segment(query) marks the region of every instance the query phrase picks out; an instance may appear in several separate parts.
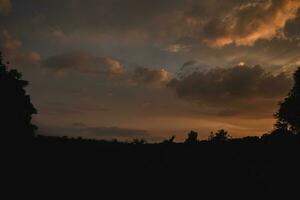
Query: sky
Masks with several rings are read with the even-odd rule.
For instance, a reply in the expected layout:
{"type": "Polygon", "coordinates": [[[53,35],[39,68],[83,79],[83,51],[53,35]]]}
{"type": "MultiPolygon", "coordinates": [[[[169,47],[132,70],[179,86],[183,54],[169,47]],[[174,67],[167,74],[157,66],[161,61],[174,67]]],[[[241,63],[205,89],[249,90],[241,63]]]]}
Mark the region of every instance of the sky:
{"type": "Polygon", "coordinates": [[[17,68],[30,83],[27,90],[38,112],[32,121],[39,127],[38,134],[103,139],[131,140],[135,138],[143,138],[149,141],[159,141],[176,134],[178,141],[183,139],[190,130],[198,131],[200,139],[206,139],[210,132],[225,129],[234,137],[259,136],[272,130],[274,121],[273,115],[277,110],[279,101],[286,96],[293,82],[291,75],[300,63],[300,0],[212,0],[208,1],[194,0],[25,0],[0,0],[0,48],[10,68],[17,68]]]}

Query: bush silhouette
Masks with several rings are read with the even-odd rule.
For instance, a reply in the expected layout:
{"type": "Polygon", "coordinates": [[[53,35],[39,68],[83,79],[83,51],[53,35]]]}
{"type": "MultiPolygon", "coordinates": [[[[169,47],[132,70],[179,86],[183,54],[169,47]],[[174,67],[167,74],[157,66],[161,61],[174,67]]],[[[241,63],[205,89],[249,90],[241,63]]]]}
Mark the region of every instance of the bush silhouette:
{"type": "Polygon", "coordinates": [[[277,122],[275,125],[276,128],[281,129],[286,129],[291,131],[295,133],[299,133],[300,131],[300,68],[298,68],[294,74],[294,85],[290,92],[288,94],[286,98],[279,104],[280,106],[278,111],[275,115],[277,122]]]}
{"type": "Polygon", "coordinates": [[[223,129],[218,130],[216,133],[214,133],[212,132],[209,138],[210,141],[217,142],[223,142],[228,140],[232,137],[228,134],[228,132],[223,129]]]}
{"type": "Polygon", "coordinates": [[[14,69],[9,70],[6,65],[3,61],[2,56],[0,51],[0,90],[1,94],[0,103],[0,125],[1,133],[3,133],[2,137],[7,138],[13,138],[18,139],[34,137],[34,133],[37,128],[35,125],[31,124],[32,114],[36,114],[37,112],[30,100],[30,96],[26,94],[25,88],[28,84],[28,82],[22,79],[22,74],[14,69]]]}
{"type": "Polygon", "coordinates": [[[195,144],[199,142],[197,138],[198,138],[198,133],[194,131],[190,131],[190,133],[188,133],[188,136],[186,140],[185,141],[186,144],[195,144]]]}
{"type": "Polygon", "coordinates": [[[132,143],[136,145],[141,145],[146,144],[146,140],[144,139],[133,139],[133,142],[132,143]]]}

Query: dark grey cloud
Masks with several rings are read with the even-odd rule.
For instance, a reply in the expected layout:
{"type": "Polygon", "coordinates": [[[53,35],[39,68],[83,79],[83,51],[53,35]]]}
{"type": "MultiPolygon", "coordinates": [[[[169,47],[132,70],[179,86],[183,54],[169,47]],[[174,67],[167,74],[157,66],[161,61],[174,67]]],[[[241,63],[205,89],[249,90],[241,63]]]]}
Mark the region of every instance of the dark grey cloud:
{"type": "Polygon", "coordinates": [[[119,75],[123,73],[123,66],[120,61],[117,60],[110,57],[96,57],[86,52],[82,51],[72,51],[74,52],[69,52],[50,57],[42,62],[42,66],[53,70],[57,72],[64,72],[70,70],[74,70],[82,73],[93,74],[105,74],[111,76],[119,75]]]}
{"type": "Polygon", "coordinates": [[[139,66],[128,66],[125,70],[124,62],[110,57],[97,57],[83,51],[74,51],[50,57],[42,62],[41,66],[46,68],[51,69],[59,73],[66,73],[69,71],[76,71],[84,74],[97,75],[103,75],[110,80],[112,80],[124,84],[148,85],[150,86],[159,85],[162,83],[166,83],[170,78],[170,73],[163,68],[159,69],[153,69],[145,67],[139,66]]]}
{"type": "Polygon", "coordinates": [[[186,62],[182,65],[181,71],[182,70],[185,68],[196,64],[198,62],[195,60],[191,60],[186,62]]]}
{"type": "Polygon", "coordinates": [[[294,39],[299,41],[300,39],[300,34],[299,30],[300,24],[300,10],[299,10],[296,18],[294,19],[296,20],[291,20],[287,22],[285,29],[285,33],[286,37],[290,39],[294,39]]]}
{"type": "Polygon", "coordinates": [[[203,106],[212,107],[221,115],[233,115],[245,112],[254,113],[258,113],[258,110],[270,111],[270,109],[274,109],[274,105],[276,105],[278,101],[286,95],[291,86],[292,80],[286,74],[282,73],[274,75],[265,71],[262,67],[258,66],[251,67],[245,66],[238,66],[231,68],[219,68],[213,69],[207,72],[195,72],[181,79],[175,79],[171,80],[168,86],[176,91],[177,95],[181,98],[195,102],[203,106]]]}
{"type": "Polygon", "coordinates": [[[195,72],[201,71],[203,72],[209,69],[210,67],[210,66],[200,62],[196,60],[192,60],[185,62],[176,74],[176,76],[180,79],[181,79],[195,72]]]}
{"type": "Polygon", "coordinates": [[[1,50],[8,54],[10,54],[14,52],[19,49],[22,45],[22,42],[15,38],[6,30],[2,30],[0,33],[0,41],[1,41],[0,45],[1,50]]]}
{"type": "Polygon", "coordinates": [[[62,28],[67,34],[71,32],[84,32],[97,31],[101,33],[107,33],[112,34],[116,32],[120,32],[124,34],[129,31],[130,32],[141,30],[147,27],[148,31],[150,26],[154,26],[156,22],[157,17],[165,14],[171,12],[173,13],[182,2],[178,0],[172,1],[172,4],[167,0],[154,1],[140,0],[128,0],[124,1],[118,0],[91,0],[87,1],[79,0],[67,0],[57,1],[45,0],[43,1],[29,0],[25,2],[21,1],[14,2],[14,11],[11,15],[10,23],[20,23],[23,29],[27,27],[23,26],[26,24],[28,29],[34,28],[36,32],[39,27],[45,30],[52,30],[58,28],[62,28]]]}
{"type": "Polygon", "coordinates": [[[6,30],[0,30],[0,50],[4,55],[6,60],[10,62],[12,64],[17,66],[21,65],[22,66],[27,65],[29,66],[38,64],[41,58],[40,54],[38,52],[34,51],[23,50],[22,47],[23,47],[23,43],[12,35],[6,30]]]}

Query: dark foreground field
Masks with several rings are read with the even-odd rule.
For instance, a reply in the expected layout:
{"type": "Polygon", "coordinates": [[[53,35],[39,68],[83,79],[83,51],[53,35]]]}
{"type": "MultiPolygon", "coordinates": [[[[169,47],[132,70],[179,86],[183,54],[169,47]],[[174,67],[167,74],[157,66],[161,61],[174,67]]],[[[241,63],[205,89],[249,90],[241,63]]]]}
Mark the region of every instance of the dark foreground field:
{"type": "Polygon", "coordinates": [[[221,142],[203,141],[195,144],[173,143],[164,142],[155,144],[127,143],[60,138],[39,137],[26,142],[20,142],[17,146],[11,145],[5,150],[12,153],[5,165],[9,168],[10,176],[13,186],[30,186],[32,191],[43,191],[48,195],[63,191],[72,194],[88,190],[87,194],[95,193],[101,197],[108,195],[112,197],[121,195],[142,198],[151,196],[159,200],[162,194],[169,196],[169,198],[183,195],[184,199],[203,199],[200,197],[211,197],[206,198],[235,196],[241,199],[268,199],[272,197],[281,197],[281,199],[299,199],[288,197],[299,193],[300,167],[299,161],[300,141],[298,136],[277,139],[273,138],[253,138],[233,139],[221,142]]]}

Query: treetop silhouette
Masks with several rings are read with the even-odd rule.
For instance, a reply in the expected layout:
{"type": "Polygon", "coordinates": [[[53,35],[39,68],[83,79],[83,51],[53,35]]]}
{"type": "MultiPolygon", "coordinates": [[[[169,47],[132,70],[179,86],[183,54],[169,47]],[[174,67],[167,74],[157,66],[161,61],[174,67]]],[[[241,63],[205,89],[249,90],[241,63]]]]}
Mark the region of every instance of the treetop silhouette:
{"type": "Polygon", "coordinates": [[[211,132],[210,137],[209,135],[209,140],[213,142],[223,142],[228,140],[232,137],[228,134],[228,132],[223,129],[218,130],[216,133],[211,132]]]}
{"type": "Polygon", "coordinates": [[[295,133],[300,133],[300,68],[299,68],[295,71],[294,76],[294,85],[290,92],[288,94],[286,98],[279,104],[280,106],[278,112],[274,115],[277,120],[275,127],[278,129],[285,129],[291,131],[295,133]]]}
{"type": "Polygon", "coordinates": [[[26,92],[25,89],[28,84],[28,82],[22,79],[22,74],[14,69],[8,69],[7,64],[4,63],[1,52],[0,53],[0,91],[1,95],[0,102],[0,125],[1,131],[4,135],[1,137],[22,139],[32,137],[37,127],[31,123],[32,115],[37,113],[37,111],[31,102],[30,97],[26,92]]]}
{"type": "Polygon", "coordinates": [[[188,136],[185,141],[186,144],[197,144],[199,142],[198,139],[198,133],[192,130],[192,132],[191,130],[188,134],[188,136]]]}

